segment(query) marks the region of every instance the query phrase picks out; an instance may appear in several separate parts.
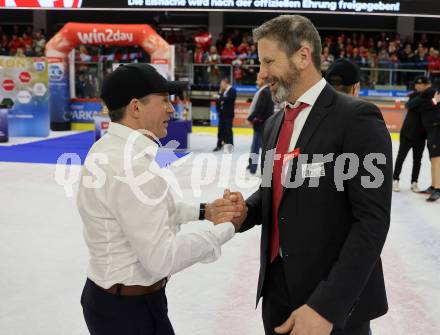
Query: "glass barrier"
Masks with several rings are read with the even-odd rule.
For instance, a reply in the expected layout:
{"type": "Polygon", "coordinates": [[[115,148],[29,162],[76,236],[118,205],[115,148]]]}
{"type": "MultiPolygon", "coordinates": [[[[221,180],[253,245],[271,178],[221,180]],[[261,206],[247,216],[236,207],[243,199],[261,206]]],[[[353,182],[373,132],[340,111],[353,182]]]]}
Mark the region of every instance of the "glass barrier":
{"type": "Polygon", "coordinates": [[[227,77],[233,84],[233,69],[232,65],[226,64],[191,64],[191,73],[190,82],[192,82],[195,89],[217,89],[221,79],[227,77]]]}
{"type": "Polygon", "coordinates": [[[399,86],[406,86],[409,90],[416,76],[422,75],[427,76],[428,74],[426,70],[420,69],[409,69],[389,68],[385,68],[381,67],[375,68],[361,67],[361,87],[374,89],[379,86],[391,89],[392,87],[399,86]]]}
{"type": "Polygon", "coordinates": [[[103,62],[80,62],[76,61],[75,64],[75,98],[99,98],[103,77],[103,62]]]}

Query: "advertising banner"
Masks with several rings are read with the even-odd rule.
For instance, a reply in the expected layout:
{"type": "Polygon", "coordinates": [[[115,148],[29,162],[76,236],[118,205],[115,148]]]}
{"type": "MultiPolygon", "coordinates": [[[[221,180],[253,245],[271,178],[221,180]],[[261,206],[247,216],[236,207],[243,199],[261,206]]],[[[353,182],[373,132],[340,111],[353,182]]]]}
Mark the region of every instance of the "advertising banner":
{"type": "Polygon", "coordinates": [[[46,44],[46,57],[55,57],[66,58],[70,51],[79,45],[114,45],[119,46],[140,45],[151,57],[151,62],[155,64],[170,64],[172,50],[169,44],[152,28],[148,25],[136,24],[99,24],[77,23],[69,22],[64,25],[50,41],[46,44]]]}
{"type": "Polygon", "coordinates": [[[218,118],[218,114],[216,106],[216,101],[214,100],[215,101],[211,101],[210,108],[210,125],[213,126],[218,126],[219,122],[218,118]]]}
{"type": "Polygon", "coordinates": [[[94,119],[95,133],[95,138],[96,142],[98,140],[108,132],[109,125],[110,123],[110,119],[108,115],[95,115],[94,119]]]}
{"type": "Polygon", "coordinates": [[[68,64],[65,58],[49,57],[48,60],[48,64],[49,92],[50,90],[49,100],[50,122],[55,130],[54,124],[68,124],[70,121],[70,105],[69,107],[70,99],[69,76],[68,64]]]}
{"type": "Polygon", "coordinates": [[[95,120],[95,116],[101,112],[103,106],[100,100],[94,99],[72,99],[70,104],[71,112],[71,122],[72,130],[92,130],[95,120]]]}
{"type": "Polygon", "coordinates": [[[8,142],[8,114],[9,110],[0,106],[0,142],[8,142]]]}
{"type": "Polygon", "coordinates": [[[0,101],[4,101],[8,100],[13,102],[12,108],[8,111],[9,137],[47,137],[49,134],[49,105],[48,82],[48,72],[47,63],[44,58],[14,57],[0,56],[0,101]]]}

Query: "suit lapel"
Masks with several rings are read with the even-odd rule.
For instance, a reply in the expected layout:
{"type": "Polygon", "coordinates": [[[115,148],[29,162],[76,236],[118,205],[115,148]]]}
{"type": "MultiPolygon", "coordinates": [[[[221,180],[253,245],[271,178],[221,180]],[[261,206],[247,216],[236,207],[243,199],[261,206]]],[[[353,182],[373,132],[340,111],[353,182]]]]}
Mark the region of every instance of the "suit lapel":
{"type": "MultiPolygon", "coordinates": [[[[276,148],[277,141],[281,127],[284,116],[284,111],[280,110],[277,114],[275,114],[273,118],[273,122],[272,126],[270,130],[270,134],[268,137],[267,143],[265,146],[264,150],[268,151],[276,148]]],[[[269,215],[272,202],[272,188],[263,187],[263,210],[266,215],[269,215]]],[[[264,169],[268,168],[267,167],[267,163],[273,170],[273,158],[269,160],[265,154],[265,165],[264,169]]],[[[272,180],[272,171],[269,179],[272,180]]]]}
{"type": "Polygon", "coordinates": [[[301,153],[305,152],[306,147],[320,123],[327,115],[330,109],[328,108],[331,104],[333,99],[334,94],[334,90],[328,83],[322,91],[315,103],[306,121],[296,144],[296,148],[300,148],[301,153]]]}
{"type": "Polygon", "coordinates": [[[284,116],[284,110],[280,110],[275,117],[273,128],[271,131],[269,139],[266,147],[267,149],[266,150],[274,149],[276,146],[279,134],[284,116]]]}
{"type": "MultiPolygon", "coordinates": [[[[300,155],[307,152],[306,148],[310,140],[313,136],[318,127],[321,122],[328,114],[334,97],[335,91],[328,83],[322,91],[311,110],[309,115],[304,125],[297,142],[295,147],[300,149],[300,155]]],[[[298,159],[294,159],[292,163],[292,168],[290,174],[286,174],[285,179],[285,183],[288,179],[295,178],[297,169],[298,159]]],[[[283,200],[284,196],[286,192],[286,188],[284,186],[280,204],[283,200]]]]}

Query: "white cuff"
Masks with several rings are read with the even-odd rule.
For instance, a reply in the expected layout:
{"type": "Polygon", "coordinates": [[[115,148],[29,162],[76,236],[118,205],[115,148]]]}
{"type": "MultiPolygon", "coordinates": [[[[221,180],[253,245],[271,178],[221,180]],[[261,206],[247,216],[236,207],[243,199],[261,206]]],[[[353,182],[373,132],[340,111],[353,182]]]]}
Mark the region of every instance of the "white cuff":
{"type": "Polygon", "coordinates": [[[220,245],[224,244],[232,238],[235,234],[235,229],[234,225],[230,222],[225,222],[227,223],[218,224],[213,227],[214,233],[218,240],[220,245]]]}

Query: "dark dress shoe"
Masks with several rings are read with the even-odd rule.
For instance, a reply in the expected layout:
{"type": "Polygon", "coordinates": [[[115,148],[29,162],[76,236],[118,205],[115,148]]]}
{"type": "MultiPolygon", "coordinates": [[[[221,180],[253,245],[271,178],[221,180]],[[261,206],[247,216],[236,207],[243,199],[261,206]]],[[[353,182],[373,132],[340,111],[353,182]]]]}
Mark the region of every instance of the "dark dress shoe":
{"type": "Polygon", "coordinates": [[[216,152],[222,150],[222,147],[215,147],[213,150],[213,152],[216,152]]]}
{"type": "Polygon", "coordinates": [[[440,190],[434,190],[426,201],[429,202],[434,202],[438,200],[439,198],[440,200],[440,190]]]}
{"type": "Polygon", "coordinates": [[[430,195],[434,192],[434,188],[431,186],[429,187],[428,188],[424,190],[419,192],[421,194],[426,194],[430,195]]]}

